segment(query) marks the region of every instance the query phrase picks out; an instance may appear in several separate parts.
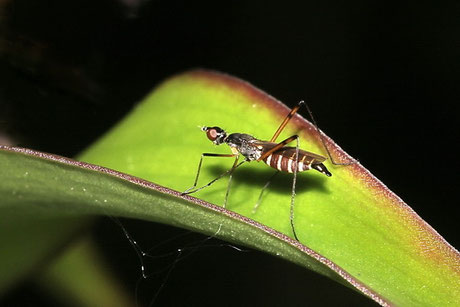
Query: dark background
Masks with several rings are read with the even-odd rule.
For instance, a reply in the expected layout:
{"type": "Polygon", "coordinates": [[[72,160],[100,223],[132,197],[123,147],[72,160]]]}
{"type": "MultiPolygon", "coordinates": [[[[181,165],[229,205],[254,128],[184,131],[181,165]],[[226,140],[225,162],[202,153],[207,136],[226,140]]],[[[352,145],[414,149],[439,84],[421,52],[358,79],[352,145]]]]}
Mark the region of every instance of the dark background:
{"type": "MultiPolygon", "coordinates": [[[[301,99],[307,99],[322,129],[406,202],[455,247],[459,246],[457,231],[458,182],[457,170],[458,115],[456,105],[459,98],[460,2],[434,2],[313,1],[281,2],[267,1],[203,2],[179,1],[88,1],[42,1],[11,0],[0,3],[0,130],[12,137],[17,145],[72,157],[96,139],[116,122],[158,83],[168,76],[191,68],[202,67],[226,72],[248,81],[291,106],[301,99]]],[[[227,305],[231,306],[374,305],[371,301],[336,283],[275,258],[252,251],[239,252],[214,239],[202,244],[188,257],[179,261],[161,290],[155,303],[159,306],[227,305]]],[[[168,267],[176,258],[175,250],[203,240],[204,236],[188,234],[182,239],[174,237],[187,232],[166,226],[134,221],[123,221],[132,235],[146,249],[166,240],[171,242],[153,250],[153,254],[173,253],[165,262],[151,261],[150,270],[164,270],[143,282],[138,291],[140,304],[147,304],[163,283],[168,267]]],[[[130,293],[134,293],[135,285],[140,273],[134,252],[118,227],[107,218],[94,227],[94,232],[105,254],[130,293]]],[[[6,305],[51,305],[52,301],[26,282],[2,301],[6,305]]]]}

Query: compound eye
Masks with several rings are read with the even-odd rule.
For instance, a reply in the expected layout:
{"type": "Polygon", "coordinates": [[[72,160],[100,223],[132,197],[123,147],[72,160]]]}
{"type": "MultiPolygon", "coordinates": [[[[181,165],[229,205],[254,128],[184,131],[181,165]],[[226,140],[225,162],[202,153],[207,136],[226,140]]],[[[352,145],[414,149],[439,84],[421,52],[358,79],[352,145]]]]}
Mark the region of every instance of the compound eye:
{"type": "Polygon", "coordinates": [[[219,134],[217,130],[213,127],[211,128],[207,128],[206,133],[207,136],[209,140],[214,141],[216,140],[219,134]]]}
{"type": "Polygon", "coordinates": [[[215,126],[213,127],[203,127],[202,130],[205,131],[208,138],[211,141],[215,144],[218,145],[222,144],[226,136],[226,132],[219,127],[215,126]]]}

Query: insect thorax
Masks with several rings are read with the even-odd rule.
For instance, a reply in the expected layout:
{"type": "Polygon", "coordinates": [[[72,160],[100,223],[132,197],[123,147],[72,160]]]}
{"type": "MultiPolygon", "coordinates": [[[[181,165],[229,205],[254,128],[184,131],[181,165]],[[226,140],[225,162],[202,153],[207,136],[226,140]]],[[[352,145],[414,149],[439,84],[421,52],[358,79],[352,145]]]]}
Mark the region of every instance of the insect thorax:
{"type": "Polygon", "coordinates": [[[239,153],[240,153],[249,161],[257,160],[262,154],[262,149],[257,147],[253,142],[259,141],[252,136],[247,134],[233,133],[228,136],[225,141],[230,147],[237,149],[239,153]]]}

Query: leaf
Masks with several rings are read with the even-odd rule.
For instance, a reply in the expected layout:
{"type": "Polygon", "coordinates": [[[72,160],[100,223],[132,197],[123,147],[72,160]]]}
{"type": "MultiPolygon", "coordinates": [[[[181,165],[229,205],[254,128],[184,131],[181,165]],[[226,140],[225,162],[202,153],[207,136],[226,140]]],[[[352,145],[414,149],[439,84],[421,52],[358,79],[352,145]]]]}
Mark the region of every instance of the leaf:
{"type": "MultiPolygon", "coordinates": [[[[113,215],[136,218],[165,223],[197,231],[270,252],[337,280],[342,281],[330,267],[346,275],[329,261],[293,240],[263,225],[230,211],[190,196],[181,196],[179,192],[171,190],[132,176],[98,166],[72,160],[67,158],[15,147],[0,146],[0,164],[9,166],[1,175],[2,179],[8,179],[6,183],[1,185],[0,193],[5,196],[1,206],[3,221],[20,219],[42,221],[41,225],[53,225],[58,216],[62,222],[57,224],[52,235],[45,229],[41,237],[52,236],[74,229],[75,225],[66,223],[93,215],[113,215]],[[314,256],[317,260],[305,256],[306,253],[314,256]]],[[[27,266],[29,259],[23,259],[25,251],[21,248],[28,245],[31,240],[27,240],[10,242],[12,247],[10,255],[16,255],[17,260],[8,261],[11,257],[2,262],[2,272],[8,273],[0,275],[0,285],[3,289],[15,275],[23,274],[24,268],[18,264],[27,266]],[[15,250],[14,246],[19,246],[19,250],[15,250]]],[[[9,238],[10,234],[1,222],[0,243],[9,238]]],[[[34,227],[32,231],[39,234],[41,229],[34,227]]],[[[29,235],[30,229],[25,229],[24,234],[29,235]]],[[[42,242],[38,242],[44,245],[43,249],[50,246],[42,242]]],[[[30,254],[35,254],[33,248],[30,254]]],[[[35,257],[40,258],[40,254],[35,257]]]]}
{"type": "Polygon", "coordinates": [[[60,302],[62,306],[68,306],[71,301],[73,306],[102,306],[121,307],[138,306],[132,302],[130,295],[126,295],[126,291],[114,276],[110,269],[106,267],[105,259],[101,259],[100,252],[89,236],[83,236],[78,240],[73,240],[66,249],[64,254],[50,264],[38,277],[36,281],[39,287],[44,290],[53,295],[53,299],[60,302]]]}
{"type": "MultiPolygon", "coordinates": [[[[226,178],[194,195],[205,201],[189,197],[181,197],[178,193],[130,176],[89,165],[51,156],[33,157],[41,154],[30,152],[32,156],[4,151],[0,157],[7,157],[8,161],[0,161],[1,165],[8,165],[8,174],[1,173],[0,180],[14,178],[12,185],[0,187],[3,196],[14,190],[24,193],[29,201],[10,195],[6,199],[6,208],[14,207],[16,215],[37,211],[34,216],[69,217],[90,214],[107,214],[134,217],[166,223],[198,231],[269,252],[342,282],[347,282],[381,304],[446,306],[460,304],[459,283],[459,253],[452,247],[402,201],[359,164],[343,167],[327,165],[334,176],[328,178],[314,171],[299,174],[295,210],[296,231],[300,240],[306,247],[282,234],[292,236],[289,219],[291,177],[288,173],[273,180],[257,211],[252,212],[261,189],[274,171],[262,163],[247,163],[236,171],[228,204],[229,212],[213,204],[222,204],[227,186],[226,178]],[[25,172],[36,175],[40,180],[22,177],[25,172]]],[[[193,71],[170,79],[161,85],[119,124],[105,136],[81,155],[80,159],[124,172],[181,191],[192,186],[201,152],[229,153],[229,148],[213,146],[196,126],[203,125],[217,125],[231,132],[249,133],[261,139],[269,139],[288,111],[284,105],[246,83],[228,76],[207,71],[193,71]]],[[[279,138],[283,139],[295,133],[299,134],[301,148],[324,155],[324,149],[315,128],[300,116],[296,116],[279,138]]],[[[229,168],[232,163],[231,159],[210,158],[205,160],[200,180],[204,184],[229,168]]],[[[336,160],[348,161],[349,157],[328,138],[327,145],[336,160]]]]}

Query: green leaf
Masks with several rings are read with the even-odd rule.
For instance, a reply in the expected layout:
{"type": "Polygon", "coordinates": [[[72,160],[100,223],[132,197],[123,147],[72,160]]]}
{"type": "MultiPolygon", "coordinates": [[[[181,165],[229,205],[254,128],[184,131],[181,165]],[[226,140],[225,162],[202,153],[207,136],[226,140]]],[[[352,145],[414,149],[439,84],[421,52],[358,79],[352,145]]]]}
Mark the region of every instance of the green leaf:
{"type": "MultiPolygon", "coordinates": [[[[278,175],[267,190],[257,211],[252,213],[261,189],[274,171],[262,163],[247,163],[235,172],[227,211],[211,203],[221,205],[226,192],[227,177],[195,194],[199,199],[187,196],[130,176],[94,166],[65,159],[17,149],[5,148],[0,153],[0,165],[9,165],[0,175],[0,181],[9,183],[0,185],[0,192],[6,200],[1,204],[2,216],[37,218],[64,220],[84,215],[100,214],[133,217],[165,223],[209,234],[271,253],[352,286],[381,304],[451,306],[460,304],[459,253],[452,247],[402,201],[359,164],[342,167],[327,166],[333,175],[330,179],[314,171],[299,174],[295,210],[295,226],[301,244],[283,235],[292,236],[289,219],[292,175],[278,175]]],[[[110,132],[81,155],[79,159],[133,175],[182,192],[193,184],[201,152],[230,153],[229,148],[213,146],[198,127],[218,125],[230,132],[249,133],[261,139],[269,139],[289,110],[282,104],[246,83],[228,76],[207,71],[193,71],[170,79],[161,85],[110,132]]],[[[324,155],[325,151],[314,127],[300,116],[295,116],[279,139],[299,133],[301,148],[324,155]]],[[[199,184],[204,184],[229,168],[233,159],[208,158],[204,162],[199,184]]],[[[347,161],[351,159],[327,137],[326,143],[336,160],[347,161]]]]}
{"type": "Polygon", "coordinates": [[[125,289],[118,282],[101,257],[98,248],[89,236],[84,236],[78,240],[73,240],[70,245],[66,249],[64,254],[50,264],[38,277],[36,281],[39,287],[52,294],[54,299],[61,302],[61,306],[69,306],[71,301],[73,306],[101,306],[122,307],[137,306],[132,300],[131,295],[126,295],[125,289]]]}
{"type": "MultiPolygon", "coordinates": [[[[0,192],[5,198],[1,204],[2,218],[0,237],[2,243],[11,236],[11,229],[3,228],[3,220],[40,220],[42,225],[53,225],[56,218],[60,218],[61,222],[54,227],[54,234],[46,230],[39,237],[52,237],[72,230],[76,226],[68,222],[94,215],[114,215],[148,220],[165,223],[216,236],[234,242],[267,251],[295,262],[339,281],[341,280],[334,271],[320,262],[333,266],[328,260],[324,259],[299,243],[265,226],[232,212],[190,196],[181,196],[180,193],[131,176],[101,167],[57,156],[20,148],[0,146],[0,164],[10,166],[2,174],[2,179],[9,179],[1,187],[0,192]],[[317,260],[305,256],[306,253],[313,255],[317,260]]],[[[30,238],[20,241],[10,240],[10,257],[2,260],[2,274],[0,278],[0,287],[5,288],[18,275],[24,274],[25,269],[32,266],[28,264],[35,261],[22,257],[28,255],[23,246],[29,246],[30,238]]],[[[31,231],[42,233],[38,227],[23,230],[25,238],[31,231]]],[[[35,255],[35,249],[28,251],[31,255],[35,255]]],[[[38,241],[42,244],[49,248],[46,242],[38,241]]],[[[42,254],[37,254],[36,258],[41,259],[42,254]]],[[[14,232],[21,232],[19,227],[14,232]]]]}

